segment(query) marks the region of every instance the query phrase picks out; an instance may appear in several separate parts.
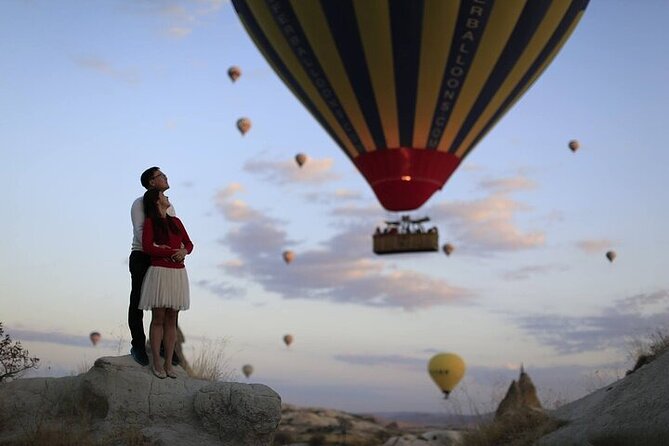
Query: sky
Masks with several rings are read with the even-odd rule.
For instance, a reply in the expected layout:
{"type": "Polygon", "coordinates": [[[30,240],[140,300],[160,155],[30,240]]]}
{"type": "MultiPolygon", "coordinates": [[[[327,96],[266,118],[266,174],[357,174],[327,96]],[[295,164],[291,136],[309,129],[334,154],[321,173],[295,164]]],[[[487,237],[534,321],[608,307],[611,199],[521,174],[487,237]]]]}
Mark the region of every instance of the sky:
{"type": "Polygon", "coordinates": [[[4,235],[0,260],[0,319],[7,333],[42,361],[28,376],[67,376],[86,370],[97,357],[130,353],[127,319],[130,285],[128,262],[132,235],[130,204],[143,193],[138,177],[148,166],[160,166],[172,185],[167,193],[196,247],[186,262],[191,285],[191,308],[179,315],[187,355],[223,347],[226,375],[233,380],[267,384],[280,394],[284,403],[364,412],[401,411],[478,413],[494,409],[522,363],[547,406],[576,399],[622,376],[633,364],[634,347],[669,324],[669,279],[667,268],[669,196],[666,105],[669,100],[669,54],[666,50],[669,3],[661,0],[592,1],[577,29],[546,72],[469,155],[443,189],[411,216],[429,216],[443,242],[456,246],[452,256],[436,253],[375,256],[370,248],[375,227],[401,214],[385,212],[356,168],[271,70],[244,30],[230,2],[225,0],[99,1],[4,0],[0,5],[0,185],[3,194],[0,233],[4,235]],[[457,352],[467,364],[467,375],[446,402],[425,371],[430,357],[439,352],[457,352]],[[251,119],[252,129],[243,137],[234,125],[241,116],[251,119]],[[226,74],[232,64],[241,67],[242,77],[233,84],[226,74]],[[100,331],[104,340],[94,348],[87,339],[90,331],[100,331]],[[299,169],[293,159],[296,153],[308,154],[308,162],[299,169]],[[296,259],[288,266],[281,258],[283,250],[293,250],[296,259]],[[240,373],[243,364],[255,366],[249,380],[240,373]],[[576,138],[582,147],[573,154],[566,145],[576,138]],[[296,339],[288,349],[281,339],[289,332],[296,339]],[[618,253],[614,263],[604,257],[609,249],[618,253]]]}

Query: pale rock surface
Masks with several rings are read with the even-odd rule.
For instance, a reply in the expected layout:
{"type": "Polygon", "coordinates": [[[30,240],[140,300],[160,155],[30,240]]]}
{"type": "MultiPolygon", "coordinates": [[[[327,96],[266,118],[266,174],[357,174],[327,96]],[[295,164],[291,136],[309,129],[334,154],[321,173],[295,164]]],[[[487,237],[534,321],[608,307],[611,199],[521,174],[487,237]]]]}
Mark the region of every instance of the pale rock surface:
{"type": "Polygon", "coordinates": [[[543,446],[610,446],[614,445],[665,446],[669,444],[669,350],[652,362],[642,367],[620,380],[595,392],[562,407],[553,412],[551,416],[569,422],[565,426],[539,440],[538,445],[543,446]]]}
{"type": "Polygon", "coordinates": [[[89,423],[89,429],[96,438],[117,438],[130,431],[139,432],[146,442],[157,445],[237,445],[261,446],[270,445],[281,417],[281,400],[279,395],[265,385],[206,381],[189,378],[183,370],[177,367],[178,379],[159,379],[153,375],[148,367],[141,367],[128,356],[99,358],[87,373],[75,377],[55,378],[32,378],[5,383],[0,386],[0,443],[20,441],[27,433],[53,424],[67,422],[82,424],[82,419],[89,423]]]}
{"type": "Polygon", "coordinates": [[[418,436],[409,434],[391,438],[386,441],[383,446],[457,446],[463,443],[463,432],[450,430],[439,430],[424,433],[418,436]]]}

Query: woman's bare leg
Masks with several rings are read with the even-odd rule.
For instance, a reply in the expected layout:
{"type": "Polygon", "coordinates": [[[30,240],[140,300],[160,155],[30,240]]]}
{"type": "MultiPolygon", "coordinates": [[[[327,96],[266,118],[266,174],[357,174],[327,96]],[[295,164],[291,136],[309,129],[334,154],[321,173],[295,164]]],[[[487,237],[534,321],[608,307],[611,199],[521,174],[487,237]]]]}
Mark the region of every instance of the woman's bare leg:
{"type": "Polygon", "coordinates": [[[166,308],[152,308],[152,318],[150,326],[150,342],[154,369],[159,372],[163,371],[164,369],[161,363],[160,353],[160,346],[164,336],[164,328],[166,308]]]}
{"type": "Polygon", "coordinates": [[[164,327],[164,338],[163,343],[165,351],[165,370],[172,370],[172,359],[174,351],[176,339],[176,326],[178,310],[167,308],[165,312],[164,327]]]}

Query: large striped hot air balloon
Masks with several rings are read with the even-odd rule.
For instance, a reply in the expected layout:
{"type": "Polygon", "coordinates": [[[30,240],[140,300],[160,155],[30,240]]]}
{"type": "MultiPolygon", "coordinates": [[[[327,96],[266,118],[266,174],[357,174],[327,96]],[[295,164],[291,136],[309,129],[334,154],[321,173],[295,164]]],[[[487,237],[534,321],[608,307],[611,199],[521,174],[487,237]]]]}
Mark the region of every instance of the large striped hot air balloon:
{"type": "Polygon", "coordinates": [[[546,68],[566,41],[584,12],[588,0],[326,0],[315,1],[263,0],[232,0],[238,15],[257,46],[280,77],[348,156],[368,181],[382,205],[390,211],[412,210],[421,206],[436,190],[440,189],[465,157],[546,68]]]}

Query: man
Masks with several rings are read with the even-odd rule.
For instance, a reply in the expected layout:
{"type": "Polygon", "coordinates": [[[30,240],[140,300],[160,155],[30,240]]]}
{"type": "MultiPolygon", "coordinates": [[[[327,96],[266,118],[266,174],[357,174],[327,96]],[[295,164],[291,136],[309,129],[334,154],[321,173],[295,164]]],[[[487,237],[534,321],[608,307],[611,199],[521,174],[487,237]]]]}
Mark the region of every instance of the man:
{"type": "MultiPolygon", "coordinates": [[[[146,350],[146,339],[143,322],[143,311],[138,308],[140,299],[143,280],[151,262],[150,257],[142,251],[142,236],[145,217],[143,209],[143,197],[139,196],[133,203],[131,207],[131,217],[133,228],[133,235],[132,248],[129,260],[129,268],[131,275],[131,285],[130,302],[128,314],[128,322],[132,337],[130,353],[135,361],[144,367],[150,363],[146,350]]],[[[140,177],[141,185],[147,189],[157,189],[164,192],[169,188],[168,177],[161,172],[159,167],[154,166],[144,171],[140,177]]],[[[174,208],[170,205],[167,211],[168,215],[175,216],[174,208]]],[[[172,362],[175,366],[179,364],[179,360],[175,352],[172,362]]],[[[179,261],[184,259],[173,259],[179,261]]]]}

